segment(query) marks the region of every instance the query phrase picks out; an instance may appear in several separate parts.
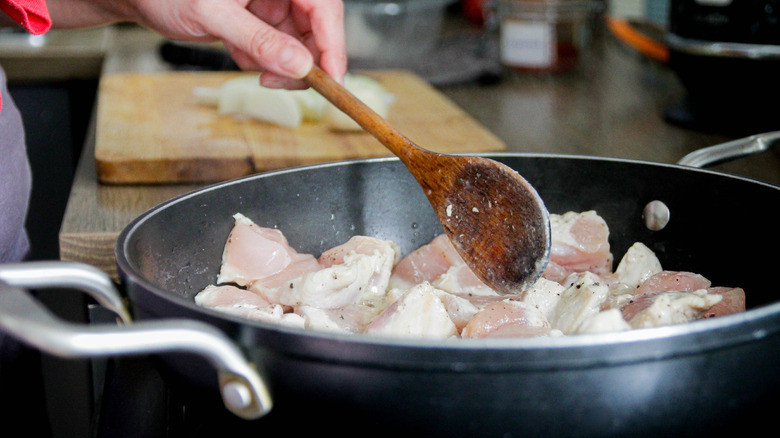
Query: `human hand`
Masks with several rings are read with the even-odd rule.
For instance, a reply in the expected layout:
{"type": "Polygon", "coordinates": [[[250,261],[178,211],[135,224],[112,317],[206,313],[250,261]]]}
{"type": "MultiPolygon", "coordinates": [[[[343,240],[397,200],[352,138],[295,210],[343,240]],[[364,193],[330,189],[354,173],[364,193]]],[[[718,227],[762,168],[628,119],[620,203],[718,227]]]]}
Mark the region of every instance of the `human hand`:
{"type": "Polygon", "coordinates": [[[134,0],[141,15],[138,21],[168,37],[175,39],[206,41],[220,39],[241,69],[262,71],[261,82],[264,86],[275,88],[305,88],[299,79],[307,74],[315,62],[337,80],[342,80],[346,70],[346,55],[344,46],[343,5],[341,0],[153,0],[134,0]]]}
{"type": "Polygon", "coordinates": [[[342,0],[88,0],[84,1],[62,0],[47,0],[55,27],[76,27],[120,21],[134,21],[171,39],[190,41],[221,41],[242,70],[262,71],[261,84],[273,88],[306,88],[301,80],[315,63],[340,82],[346,71],[346,53],[345,49],[342,0]]]}

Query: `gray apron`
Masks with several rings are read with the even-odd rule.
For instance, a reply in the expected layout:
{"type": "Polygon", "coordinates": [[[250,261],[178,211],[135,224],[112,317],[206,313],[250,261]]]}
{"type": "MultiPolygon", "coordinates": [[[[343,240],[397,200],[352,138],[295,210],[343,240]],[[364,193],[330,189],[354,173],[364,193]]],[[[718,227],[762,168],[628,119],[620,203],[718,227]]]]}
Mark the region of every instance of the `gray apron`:
{"type": "Polygon", "coordinates": [[[24,130],[20,114],[7,89],[5,72],[0,68],[0,95],[2,95],[2,109],[0,109],[0,263],[18,261],[22,260],[29,249],[29,242],[24,226],[31,190],[31,173],[26,154],[24,130]]]}

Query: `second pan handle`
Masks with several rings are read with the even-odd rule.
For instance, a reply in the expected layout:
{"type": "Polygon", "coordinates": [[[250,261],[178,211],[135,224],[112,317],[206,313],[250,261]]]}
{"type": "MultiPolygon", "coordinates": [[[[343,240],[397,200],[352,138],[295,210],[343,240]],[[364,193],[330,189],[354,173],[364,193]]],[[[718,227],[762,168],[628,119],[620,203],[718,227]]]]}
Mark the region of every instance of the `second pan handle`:
{"type": "Polygon", "coordinates": [[[748,156],[762,153],[769,150],[780,141],[780,131],[775,131],[754,135],[707,147],[691,152],[680,159],[677,164],[700,168],[702,168],[748,156]]]}

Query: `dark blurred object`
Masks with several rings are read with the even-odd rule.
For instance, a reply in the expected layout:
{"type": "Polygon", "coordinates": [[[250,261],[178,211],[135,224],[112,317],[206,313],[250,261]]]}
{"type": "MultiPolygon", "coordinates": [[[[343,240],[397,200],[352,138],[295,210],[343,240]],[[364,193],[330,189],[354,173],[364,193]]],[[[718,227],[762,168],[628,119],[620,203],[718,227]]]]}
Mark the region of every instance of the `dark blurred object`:
{"type": "MultiPolygon", "coordinates": [[[[480,34],[465,34],[442,38],[437,42],[435,50],[429,56],[394,61],[392,68],[412,71],[434,86],[439,86],[473,82],[485,85],[493,84],[501,80],[502,72],[501,67],[492,51],[493,47],[486,43],[480,34]]],[[[239,69],[226,50],[207,46],[187,44],[165,40],[158,48],[161,58],[177,70],[194,70],[231,71],[239,69]]],[[[353,70],[390,68],[380,60],[368,59],[351,59],[348,67],[353,70]]]]}
{"type": "Polygon", "coordinates": [[[480,27],[484,25],[485,19],[483,11],[485,0],[461,0],[460,4],[463,16],[473,25],[480,27]]]}
{"type": "Polygon", "coordinates": [[[207,46],[193,45],[168,41],[161,43],[158,50],[162,59],[167,62],[180,69],[193,70],[205,70],[228,71],[239,70],[239,68],[225,49],[207,46]]]}
{"type": "Polygon", "coordinates": [[[666,112],[667,120],[687,127],[733,135],[741,135],[779,129],[780,121],[776,111],[768,110],[763,102],[772,105],[780,96],[780,0],[671,0],[667,42],[670,52],[669,64],[688,92],[686,101],[668,108],[666,112]]]}
{"type": "MultiPolygon", "coordinates": [[[[9,90],[21,112],[24,123],[27,151],[33,175],[33,185],[26,225],[31,241],[31,250],[26,260],[54,260],[59,258],[59,231],[65,212],[75,170],[86,138],[97,90],[98,78],[80,78],[64,80],[44,79],[9,81],[9,90]]],[[[0,403],[0,421],[24,419],[31,436],[47,436],[44,431],[55,438],[78,437],[89,433],[91,410],[90,370],[88,361],[61,358],[39,353],[24,346],[15,347],[17,354],[10,354],[8,350],[15,341],[7,338],[0,341],[0,362],[0,393],[4,401],[0,403]],[[43,397],[44,406],[36,405],[38,396],[43,397]]],[[[73,321],[85,321],[85,304],[83,296],[58,290],[37,291],[42,302],[62,318],[73,321]]]]}
{"type": "Polygon", "coordinates": [[[37,351],[22,344],[0,332],[0,396],[0,422],[10,429],[24,430],[26,436],[46,438],[52,436],[51,426],[46,412],[40,355],[37,351]]]}

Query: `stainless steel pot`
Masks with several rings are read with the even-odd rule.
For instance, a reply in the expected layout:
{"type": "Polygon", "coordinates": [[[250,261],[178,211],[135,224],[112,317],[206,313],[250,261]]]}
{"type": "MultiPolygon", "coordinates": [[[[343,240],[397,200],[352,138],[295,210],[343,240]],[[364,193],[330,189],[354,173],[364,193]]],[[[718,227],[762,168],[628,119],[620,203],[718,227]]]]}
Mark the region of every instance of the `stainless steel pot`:
{"type": "MultiPolygon", "coordinates": [[[[133,352],[142,351],[141,343],[154,340],[150,353],[182,348],[177,339],[160,346],[155,330],[176,330],[186,323],[186,333],[206,331],[208,339],[231,340],[263,377],[260,382],[236,359],[240,371],[243,390],[221,392],[230,409],[232,392],[256,391],[260,415],[270,406],[263,384],[274,398],[274,414],[299,430],[334,429],[351,434],[366,433],[364,422],[369,419],[371,431],[396,429],[428,436],[577,436],[682,434],[721,430],[747,415],[780,390],[780,307],[772,283],[775,261],[758,256],[761,248],[780,245],[775,219],[767,208],[780,202],[780,187],[692,167],[622,160],[526,154],[496,154],[490,156],[515,168],[537,188],[551,212],[595,209],[610,223],[612,251],[619,255],[637,239],[654,249],[665,267],[702,273],[716,284],[746,288],[748,312],[681,325],[616,333],[551,338],[432,341],[391,339],[306,331],[250,321],[197,306],[192,297],[216,277],[224,241],[232,226],[232,214],[240,211],[264,226],[278,226],[299,251],[318,253],[359,233],[396,240],[405,253],[430,240],[442,231],[416,183],[397,160],[388,158],[325,164],[266,173],[217,184],[166,202],[135,219],[119,236],[116,253],[120,276],[137,322],[123,328],[149,329],[144,342],[132,335],[133,352]],[[669,208],[669,222],[660,229],[647,227],[642,209],[654,200],[669,208]]],[[[18,287],[4,286],[0,308],[14,305],[0,317],[5,330],[42,349],[70,355],[55,344],[39,342],[40,335],[25,335],[22,318],[31,304],[17,288],[30,286],[14,274],[21,266],[0,267],[0,280],[18,287]]],[[[160,354],[161,363],[182,383],[207,396],[218,388],[212,369],[226,350],[234,358],[238,351],[228,349],[199,361],[186,354],[160,354]]],[[[126,350],[80,350],[78,354],[119,354],[126,350]]],[[[750,141],[777,140],[777,132],[750,141]]],[[[246,423],[261,430],[262,419],[246,423]]],[[[124,332],[106,328],[110,337],[124,332]]],[[[101,300],[116,308],[117,299],[101,300]]]]}

